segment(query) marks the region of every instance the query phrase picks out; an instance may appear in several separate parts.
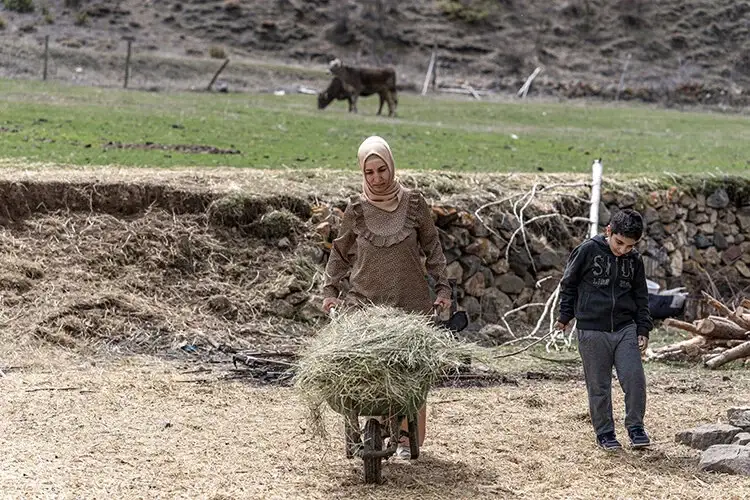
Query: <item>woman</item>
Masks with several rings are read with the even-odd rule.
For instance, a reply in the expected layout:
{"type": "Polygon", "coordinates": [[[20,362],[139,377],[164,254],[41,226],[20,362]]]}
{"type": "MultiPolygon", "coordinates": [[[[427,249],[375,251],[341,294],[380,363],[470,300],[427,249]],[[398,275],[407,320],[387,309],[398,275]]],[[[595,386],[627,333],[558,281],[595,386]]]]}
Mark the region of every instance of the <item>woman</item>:
{"type": "MultiPolygon", "coordinates": [[[[395,167],[391,149],[385,140],[377,136],[371,136],[360,145],[358,153],[359,166],[363,174],[363,191],[360,196],[351,200],[344,214],[338,238],[334,241],[326,269],[323,308],[326,312],[343,302],[340,297],[342,279],[349,273],[350,289],[346,297],[347,304],[372,303],[394,306],[413,313],[431,314],[433,307],[446,308],[450,306],[451,291],[446,276],[446,263],[429,207],[421,195],[403,187],[395,177],[395,167]],[[436,284],[436,300],[432,300],[421,259],[423,254],[426,258],[425,268],[436,284]]],[[[419,445],[423,444],[426,428],[426,406],[419,411],[419,445]]],[[[409,458],[409,440],[402,437],[396,454],[402,458],[409,458]]]]}

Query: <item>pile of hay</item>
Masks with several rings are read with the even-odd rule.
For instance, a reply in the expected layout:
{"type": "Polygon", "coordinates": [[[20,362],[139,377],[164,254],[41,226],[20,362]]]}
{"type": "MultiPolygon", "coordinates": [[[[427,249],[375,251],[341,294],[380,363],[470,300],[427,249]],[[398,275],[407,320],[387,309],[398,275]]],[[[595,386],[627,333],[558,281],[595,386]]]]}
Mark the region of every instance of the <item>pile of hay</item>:
{"type": "Polygon", "coordinates": [[[329,323],[301,354],[294,383],[308,405],[313,432],[320,435],[326,434],[322,424],[322,413],[326,405],[341,413],[357,407],[363,415],[408,414],[414,413],[423,405],[428,390],[438,381],[471,357],[484,350],[478,346],[459,342],[445,329],[435,327],[430,318],[383,306],[372,306],[341,314],[329,323]]]}

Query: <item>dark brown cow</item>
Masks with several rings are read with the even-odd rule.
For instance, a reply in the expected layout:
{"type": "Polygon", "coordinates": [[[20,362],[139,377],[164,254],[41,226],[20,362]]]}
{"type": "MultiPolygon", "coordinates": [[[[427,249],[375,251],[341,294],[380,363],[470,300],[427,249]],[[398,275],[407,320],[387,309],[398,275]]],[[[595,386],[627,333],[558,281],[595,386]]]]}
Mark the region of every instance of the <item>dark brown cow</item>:
{"type": "MultiPolygon", "coordinates": [[[[318,109],[324,109],[334,100],[348,100],[349,106],[349,112],[353,112],[353,104],[352,93],[345,90],[342,82],[339,77],[334,77],[326,90],[318,94],[318,109]]],[[[380,103],[378,114],[381,113],[385,98],[383,93],[379,93],[380,103]]],[[[371,95],[376,92],[368,90],[363,90],[363,91],[360,95],[364,97],[371,95]]]]}
{"type": "Polygon", "coordinates": [[[382,112],[383,99],[388,103],[389,111],[389,116],[395,116],[397,103],[396,78],[395,71],[391,68],[365,68],[345,66],[340,60],[336,59],[330,63],[329,68],[332,74],[340,79],[344,91],[350,93],[350,111],[357,112],[357,100],[360,95],[364,96],[378,93],[381,99],[378,115],[382,112]]]}

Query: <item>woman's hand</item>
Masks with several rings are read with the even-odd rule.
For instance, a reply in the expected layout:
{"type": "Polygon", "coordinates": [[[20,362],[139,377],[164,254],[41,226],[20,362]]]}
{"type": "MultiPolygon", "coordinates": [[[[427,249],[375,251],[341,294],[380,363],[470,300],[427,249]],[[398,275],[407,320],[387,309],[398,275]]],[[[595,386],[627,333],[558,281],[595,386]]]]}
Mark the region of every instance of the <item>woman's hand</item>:
{"type": "Polygon", "coordinates": [[[451,307],[451,299],[442,297],[437,297],[437,298],[434,303],[434,306],[438,309],[447,309],[451,307]]]}
{"type": "Polygon", "coordinates": [[[326,314],[330,313],[331,309],[341,304],[343,302],[339,299],[334,297],[327,297],[323,299],[322,309],[326,314]]]}

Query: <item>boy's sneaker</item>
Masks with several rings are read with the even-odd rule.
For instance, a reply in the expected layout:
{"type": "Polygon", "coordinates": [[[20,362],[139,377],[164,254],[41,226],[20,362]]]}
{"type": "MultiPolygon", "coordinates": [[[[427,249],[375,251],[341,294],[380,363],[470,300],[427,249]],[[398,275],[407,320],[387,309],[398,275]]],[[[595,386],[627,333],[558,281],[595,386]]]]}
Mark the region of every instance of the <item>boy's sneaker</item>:
{"type": "Polygon", "coordinates": [[[614,432],[609,432],[597,436],[597,442],[599,446],[603,449],[607,451],[614,451],[622,449],[622,446],[618,440],[617,440],[614,432]]]}
{"type": "Polygon", "coordinates": [[[640,427],[634,427],[629,429],[628,432],[631,448],[641,448],[648,447],[651,443],[650,439],[644,428],[639,426],[640,427]]]}

